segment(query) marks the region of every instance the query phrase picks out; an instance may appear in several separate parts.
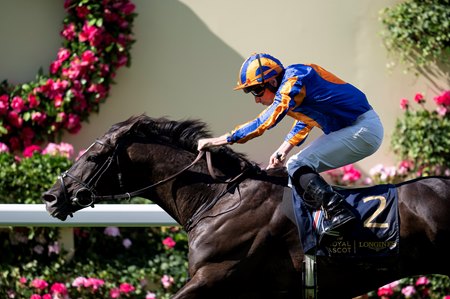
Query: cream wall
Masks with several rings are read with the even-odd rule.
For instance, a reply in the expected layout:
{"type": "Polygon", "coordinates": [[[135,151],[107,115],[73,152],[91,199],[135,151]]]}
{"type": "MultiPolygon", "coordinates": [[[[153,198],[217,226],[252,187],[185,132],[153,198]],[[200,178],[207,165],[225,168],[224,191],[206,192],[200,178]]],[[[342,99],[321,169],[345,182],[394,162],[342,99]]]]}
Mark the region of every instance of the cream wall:
{"type": "MultiPolygon", "coordinates": [[[[363,90],[368,96],[374,108],[378,111],[385,126],[385,140],[380,151],[359,163],[359,167],[366,171],[378,163],[393,165],[395,158],[389,150],[389,141],[396,117],[400,115],[399,100],[404,97],[412,98],[417,91],[423,92],[431,98],[441,88],[448,88],[448,77],[437,81],[403,74],[401,67],[389,72],[385,66],[389,61],[379,35],[381,27],[378,17],[378,11],[399,1],[391,0],[324,0],[320,1],[300,0],[282,0],[277,2],[264,0],[179,0],[134,0],[138,10],[134,30],[137,41],[132,50],[132,66],[119,71],[107,102],[101,106],[99,115],[91,115],[89,124],[85,124],[79,135],[66,135],[63,140],[74,144],[77,149],[84,148],[101,135],[113,124],[134,115],[144,113],[153,117],[166,116],[173,119],[198,118],[208,123],[213,133],[219,135],[255,117],[264,107],[254,104],[252,97],[232,90],[241,64],[246,57],[254,51],[267,52],[277,57],[286,65],[297,63],[317,63],[363,90]]],[[[40,65],[46,70],[55,57],[61,42],[59,35],[65,13],[60,0],[0,0],[0,80],[7,79],[13,83],[31,81],[40,65]]],[[[244,145],[232,145],[235,150],[247,153],[251,159],[265,165],[268,158],[283,139],[293,121],[287,117],[282,124],[244,145]]],[[[309,142],[320,132],[316,131],[309,139],[309,142]]]]}

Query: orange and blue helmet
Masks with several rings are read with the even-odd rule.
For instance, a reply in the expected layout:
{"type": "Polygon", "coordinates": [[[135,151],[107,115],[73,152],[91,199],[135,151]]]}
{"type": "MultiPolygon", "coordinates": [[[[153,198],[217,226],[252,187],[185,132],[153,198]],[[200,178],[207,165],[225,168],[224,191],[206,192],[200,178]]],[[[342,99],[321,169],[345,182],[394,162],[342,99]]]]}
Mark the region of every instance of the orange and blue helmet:
{"type": "Polygon", "coordinates": [[[285,70],[281,62],[276,58],[268,54],[262,53],[255,53],[245,60],[241,67],[239,72],[237,85],[233,90],[238,90],[246,88],[254,85],[263,84],[267,81],[277,76],[285,70]]]}

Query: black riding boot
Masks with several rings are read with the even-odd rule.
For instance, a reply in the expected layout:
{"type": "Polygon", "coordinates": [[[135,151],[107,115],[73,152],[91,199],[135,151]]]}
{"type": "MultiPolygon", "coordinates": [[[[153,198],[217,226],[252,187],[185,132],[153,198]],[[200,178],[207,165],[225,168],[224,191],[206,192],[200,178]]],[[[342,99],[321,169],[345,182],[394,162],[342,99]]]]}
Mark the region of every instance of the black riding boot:
{"type": "Polygon", "coordinates": [[[331,224],[327,227],[324,230],[320,237],[319,243],[322,242],[323,237],[330,236],[337,236],[346,231],[349,227],[356,219],[356,217],[352,211],[347,207],[343,197],[339,193],[335,192],[331,186],[318,174],[315,174],[309,181],[305,189],[305,197],[310,196],[317,202],[321,204],[325,211],[328,219],[331,219],[331,224]]]}

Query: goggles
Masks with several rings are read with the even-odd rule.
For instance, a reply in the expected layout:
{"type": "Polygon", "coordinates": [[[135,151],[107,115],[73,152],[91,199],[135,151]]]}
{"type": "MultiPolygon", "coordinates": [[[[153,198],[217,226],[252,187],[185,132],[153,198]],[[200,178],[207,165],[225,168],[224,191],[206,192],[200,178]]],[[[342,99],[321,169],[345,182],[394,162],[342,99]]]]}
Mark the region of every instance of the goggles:
{"type": "Polygon", "coordinates": [[[246,93],[250,93],[256,97],[260,97],[263,96],[264,93],[266,88],[265,84],[259,84],[261,85],[257,85],[245,88],[242,90],[246,93]]]}

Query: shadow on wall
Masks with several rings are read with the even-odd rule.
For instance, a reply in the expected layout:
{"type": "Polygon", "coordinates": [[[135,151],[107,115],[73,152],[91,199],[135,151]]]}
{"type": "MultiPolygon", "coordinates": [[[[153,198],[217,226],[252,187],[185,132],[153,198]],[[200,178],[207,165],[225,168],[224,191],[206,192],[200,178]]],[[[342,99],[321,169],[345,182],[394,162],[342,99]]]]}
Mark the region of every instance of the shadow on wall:
{"type": "MultiPolygon", "coordinates": [[[[89,123],[84,123],[79,135],[65,135],[64,140],[73,144],[76,149],[86,148],[96,137],[103,135],[112,125],[133,115],[144,113],[152,117],[166,117],[176,120],[192,118],[206,122],[215,135],[225,133],[234,127],[255,117],[262,111],[263,107],[254,103],[254,98],[241,92],[233,91],[239,69],[244,59],[208,29],[204,23],[185,5],[175,0],[165,1],[142,1],[135,1],[138,16],[135,20],[134,32],[137,40],[132,49],[132,58],[131,67],[120,69],[115,80],[118,85],[112,86],[109,99],[101,106],[99,115],[91,115],[89,123]]],[[[292,123],[290,119],[285,122],[288,127],[279,131],[280,136],[276,138],[265,136],[264,140],[253,140],[245,145],[235,147],[236,151],[247,152],[252,159],[260,163],[265,162],[282,140],[292,123]]],[[[269,131],[266,135],[275,134],[269,131]]]]}
{"type": "Polygon", "coordinates": [[[41,67],[46,74],[50,64],[57,56],[57,52],[61,45],[62,41],[59,34],[62,28],[62,24],[65,14],[62,1],[56,0],[42,0],[38,1],[18,0],[13,1],[0,1],[0,37],[1,41],[0,58],[0,82],[6,80],[12,84],[19,84],[34,80],[36,74],[41,67]]]}

